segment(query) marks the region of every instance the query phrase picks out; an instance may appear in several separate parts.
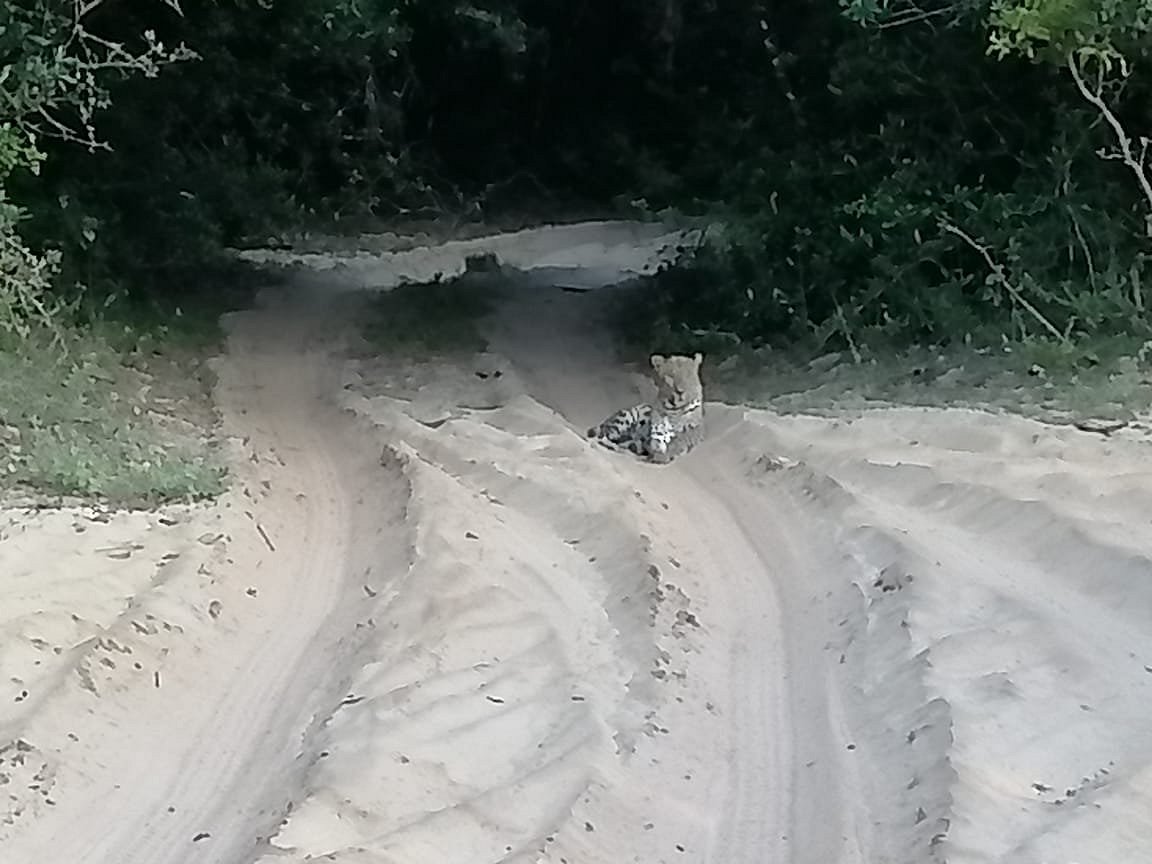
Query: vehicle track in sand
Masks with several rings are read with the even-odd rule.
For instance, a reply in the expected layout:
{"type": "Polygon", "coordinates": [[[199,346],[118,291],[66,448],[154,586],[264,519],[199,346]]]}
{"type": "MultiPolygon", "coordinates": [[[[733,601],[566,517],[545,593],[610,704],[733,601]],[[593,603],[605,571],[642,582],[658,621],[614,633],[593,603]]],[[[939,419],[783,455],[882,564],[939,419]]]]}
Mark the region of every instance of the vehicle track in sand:
{"type": "Polygon", "coordinates": [[[822,590],[821,557],[805,552],[804,526],[781,506],[768,509],[743,474],[748,454],[715,429],[712,442],[671,467],[655,468],[591,446],[575,430],[644,388],[616,364],[587,296],[540,288],[547,272],[504,292],[493,328],[493,348],[516,384],[495,412],[460,411],[444,426],[404,422],[404,406],[373,422],[340,409],[347,351],[361,298],[326,277],[302,277],[231,321],[216,394],[228,434],[244,443],[236,489],[219,510],[221,548],[214,574],[175,571],[155,593],[142,595],[108,632],[130,651],[150,638],[163,688],[97,682],[99,706],[90,712],[77,703],[93,696],[66,686],[22,733],[55,774],[53,812],[15,821],[6,846],[19,864],[55,857],[83,864],[162,864],[296,860],[469,862],[484,847],[502,860],[615,862],[630,847],[639,860],[854,862],[862,855],[836,704],[820,647],[825,623],[798,606],[822,590]],[[513,744],[491,715],[492,703],[507,704],[509,682],[533,680],[544,685],[517,691],[523,732],[545,737],[513,744]],[[466,742],[493,736],[492,766],[473,776],[466,742]],[[173,625],[156,635],[140,635],[132,625],[139,613],[173,625]],[[425,717],[444,737],[427,741],[405,718],[425,717]],[[505,694],[477,704],[467,696],[477,673],[481,690],[505,694]],[[510,815],[479,815],[483,801],[504,801],[510,815]],[[82,717],[65,732],[51,717],[82,717]],[[421,770],[391,776],[396,763],[421,770]]]}
{"type": "MultiPolygon", "coordinates": [[[[707,750],[719,740],[719,764],[710,793],[697,801],[699,819],[708,824],[708,842],[694,860],[717,862],[787,861],[808,864],[864,861],[867,838],[857,823],[862,809],[845,748],[849,743],[826,659],[829,616],[820,600],[845,586],[842,562],[832,557],[819,527],[805,523],[788,489],[750,481],[764,471],[759,457],[772,456],[726,434],[740,424],[739,412],[728,411],[709,423],[709,442],[670,466],[653,466],[605,453],[638,500],[649,503],[640,519],[649,526],[648,536],[674,541],[678,583],[707,624],[708,640],[697,659],[694,674],[711,683],[723,722],[717,726],[691,724],[685,736],[668,745],[687,752],[707,750]]],[[[576,429],[584,428],[645,389],[618,364],[603,322],[607,298],[548,290],[555,273],[535,273],[509,294],[490,325],[493,350],[508,358],[519,372],[530,395],[564,415],[576,429]]],[[[602,848],[593,860],[610,860],[611,848],[602,848]]]]}
{"type": "Polygon", "coordinates": [[[1145,786],[1152,742],[1137,720],[1152,709],[1148,615],[1152,603],[1151,460],[1140,446],[1014,419],[936,412],[872,412],[859,419],[787,417],[709,404],[707,441],[669,466],[653,466],[587,442],[581,430],[648,392],[642,371],[619,362],[599,320],[607,294],[559,289],[605,285],[654,260],[652,226],[579,225],[389,255],[310,256],[322,274],[301,275],[231,320],[216,392],[227,432],[237,443],[236,487],[218,505],[188,517],[207,553],[167,560],[107,625],[81,619],[96,634],[58,652],[66,672],[34,694],[35,706],[0,724],[0,859],[6,864],[402,864],[690,862],[694,864],[1038,863],[1065,842],[1084,864],[1132,859],[1152,841],[1145,786]],[[422,360],[369,356],[353,335],[366,298],[346,288],[394,285],[399,273],[451,273],[486,242],[523,272],[504,274],[486,356],[422,360]]]}
{"type": "Polygon", "coordinates": [[[27,801],[9,804],[10,817],[0,827],[0,858],[8,864],[183,864],[190,861],[229,864],[249,859],[280,820],[311,759],[306,739],[345,695],[342,689],[364,619],[362,585],[393,578],[408,565],[403,516],[405,482],[399,471],[381,468],[377,447],[335,403],[343,367],[339,338],[348,318],[326,297],[299,290],[280,294],[255,310],[234,315],[216,390],[226,432],[242,441],[235,487],[217,509],[212,528],[216,553],[211,566],[198,570],[172,563],[153,589],[135,597],[101,637],[142,664],[99,668],[88,690],[71,677],[62,680],[34,717],[16,732],[29,749],[23,758],[29,774],[52,777],[51,805],[33,791],[7,787],[27,801]]]}

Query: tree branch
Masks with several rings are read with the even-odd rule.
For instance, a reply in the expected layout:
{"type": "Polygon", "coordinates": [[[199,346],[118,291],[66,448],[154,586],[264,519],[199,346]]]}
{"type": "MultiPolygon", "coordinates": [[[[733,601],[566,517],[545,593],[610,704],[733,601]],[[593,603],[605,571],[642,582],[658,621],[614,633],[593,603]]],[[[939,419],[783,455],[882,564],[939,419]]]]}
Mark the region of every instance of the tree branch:
{"type": "Polygon", "coordinates": [[[1057,329],[1006,277],[1003,266],[995,261],[986,246],[978,242],[970,235],[957,226],[941,218],[939,225],[942,230],[958,237],[981,255],[989,268],[996,282],[1002,286],[1012,298],[1017,303],[1027,312],[1047,331],[1062,343],[1068,344],[1068,338],[1057,329]]]}
{"type": "Polygon", "coordinates": [[[1069,53],[1066,59],[1066,64],[1083,98],[1093,106],[1111,128],[1117,140],[1120,151],[1114,158],[1119,158],[1134,174],[1149,207],[1149,212],[1145,217],[1145,234],[1152,238],[1152,185],[1147,174],[1143,150],[1138,158],[1133,151],[1132,142],[1118,118],[1103,99],[1102,92],[1102,83],[1098,83],[1096,92],[1089,87],[1076,60],[1075,54],[1069,53]]]}

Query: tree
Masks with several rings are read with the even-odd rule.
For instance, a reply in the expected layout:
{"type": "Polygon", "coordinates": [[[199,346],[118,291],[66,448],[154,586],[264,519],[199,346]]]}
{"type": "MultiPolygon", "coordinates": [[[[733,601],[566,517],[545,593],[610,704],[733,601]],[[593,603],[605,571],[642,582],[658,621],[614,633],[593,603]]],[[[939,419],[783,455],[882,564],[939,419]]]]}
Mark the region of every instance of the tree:
{"type": "Polygon", "coordinates": [[[1149,177],[1147,157],[1149,138],[1141,134],[1135,142],[1125,129],[1114,108],[1134,63],[1147,58],[1147,38],[1152,31],[1152,0],[999,0],[993,5],[991,17],[992,30],[990,51],[1000,57],[1013,53],[1062,65],[1067,69],[1079,93],[1107,124],[1114,135],[1117,151],[1100,153],[1105,158],[1119,160],[1130,170],[1149,209],[1145,221],[1146,234],[1152,239],[1152,182],[1149,177]]]}
{"type": "MultiPolygon", "coordinates": [[[[141,47],[134,49],[90,31],[88,22],[101,11],[103,0],[23,0],[0,5],[0,54],[5,60],[0,76],[0,328],[10,336],[28,337],[33,326],[54,327],[54,306],[47,293],[59,263],[59,253],[33,251],[22,239],[19,226],[28,213],[9,199],[8,182],[16,172],[38,173],[46,157],[39,144],[48,137],[96,148],[102,146],[95,129],[96,114],[108,107],[108,80],[129,75],[155,76],[162,65],[194,57],[185,46],[169,49],[148,30],[141,35],[141,47]]],[[[84,229],[89,242],[95,238],[90,225],[84,229]]],[[[177,11],[176,0],[162,0],[177,11]]]]}

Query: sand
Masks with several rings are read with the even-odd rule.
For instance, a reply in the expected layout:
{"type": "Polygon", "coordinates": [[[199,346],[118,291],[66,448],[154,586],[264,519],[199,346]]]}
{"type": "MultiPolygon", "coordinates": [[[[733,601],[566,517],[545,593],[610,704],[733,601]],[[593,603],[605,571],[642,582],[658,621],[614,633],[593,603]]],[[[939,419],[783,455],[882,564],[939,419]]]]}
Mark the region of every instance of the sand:
{"type": "Polygon", "coordinates": [[[299,268],[291,285],[232,318],[216,396],[235,452],[235,487],[220,503],[140,514],[74,509],[2,512],[0,540],[0,860],[6,864],[154,864],[329,861],[360,864],[707,862],[1112,864],[1151,860],[1152,804],[1152,449],[1136,435],[1104,436],[976,411],[893,408],[819,419],[709,404],[707,442],[671,466],[651,466],[588,443],[582,431],[609,411],[649,392],[642,370],[619,363],[596,321],[608,291],[560,292],[556,285],[599,287],[652,267],[677,238],[652,226],[591,222],[394,254],[250,254],[299,268]],[[363,293],[432,272],[461,272],[465,256],[488,248],[510,267],[482,357],[413,361],[366,356],[354,330],[363,293]]]}

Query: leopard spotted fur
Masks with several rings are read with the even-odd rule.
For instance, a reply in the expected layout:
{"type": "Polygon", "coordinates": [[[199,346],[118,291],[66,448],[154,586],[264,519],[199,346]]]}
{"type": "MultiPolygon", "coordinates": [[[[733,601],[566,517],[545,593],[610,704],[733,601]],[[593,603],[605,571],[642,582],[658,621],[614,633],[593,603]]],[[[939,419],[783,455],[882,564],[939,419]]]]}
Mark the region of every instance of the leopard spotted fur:
{"type": "Polygon", "coordinates": [[[699,373],[703,357],[698,353],[692,356],[655,354],[649,357],[658,394],[653,402],[637,405],[617,411],[600,424],[588,430],[588,436],[611,448],[626,450],[656,463],[667,463],[690,450],[703,440],[703,391],[699,373]]]}

